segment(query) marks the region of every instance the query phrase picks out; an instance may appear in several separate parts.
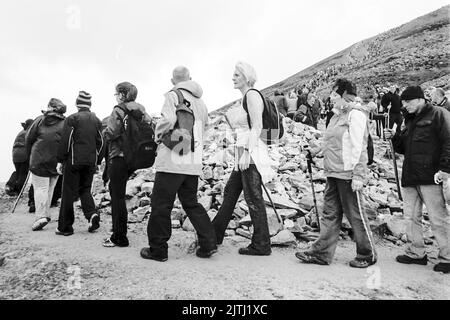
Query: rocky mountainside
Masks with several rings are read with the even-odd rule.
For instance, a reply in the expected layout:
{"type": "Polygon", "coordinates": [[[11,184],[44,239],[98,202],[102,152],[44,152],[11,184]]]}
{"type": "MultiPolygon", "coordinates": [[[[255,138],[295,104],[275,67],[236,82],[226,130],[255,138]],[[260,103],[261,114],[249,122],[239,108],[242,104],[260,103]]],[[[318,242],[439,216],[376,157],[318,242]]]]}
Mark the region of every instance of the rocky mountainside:
{"type": "MultiPolygon", "coordinates": [[[[415,19],[407,23],[378,35],[355,44],[282,81],[262,90],[265,95],[270,96],[277,89],[286,92],[300,85],[305,84],[316,89],[319,95],[323,96],[329,91],[332,84],[337,77],[345,77],[355,81],[362,96],[376,84],[384,85],[388,82],[397,83],[400,87],[414,84],[440,86],[446,90],[450,88],[450,4],[433,12],[415,19]]],[[[214,114],[221,113],[229,107],[231,103],[213,112],[214,114]]]]}

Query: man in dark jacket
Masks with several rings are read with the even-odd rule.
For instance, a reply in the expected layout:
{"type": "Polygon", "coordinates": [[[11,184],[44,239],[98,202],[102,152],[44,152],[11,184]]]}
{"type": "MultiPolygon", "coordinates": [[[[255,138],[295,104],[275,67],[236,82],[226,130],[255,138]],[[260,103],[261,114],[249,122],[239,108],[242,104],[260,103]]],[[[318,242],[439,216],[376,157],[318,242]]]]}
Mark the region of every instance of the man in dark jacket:
{"type": "Polygon", "coordinates": [[[58,179],[58,174],[56,169],[57,163],[57,152],[61,138],[65,118],[63,115],[66,111],[66,106],[58,99],[52,98],[49,103],[47,109],[41,117],[36,118],[26,134],[25,141],[25,145],[29,162],[29,169],[31,172],[31,177],[34,188],[34,198],[36,209],[36,220],[32,227],[33,231],[41,230],[51,219],[49,209],[54,189],[58,179]]]}
{"type": "Polygon", "coordinates": [[[402,123],[403,121],[403,117],[401,112],[402,104],[399,96],[395,93],[396,89],[397,89],[395,85],[391,85],[388,92],[383,96],[381,100],[381,104],[386,112],[386,109],[388,112],[389,118],[389,122],[388,124],[389,128],[393,127],[394,123],[397,124],[397,132],[400,132],[402,123]]]}
{"type": "Polygon", "coordinates": [[[275,90],[274,95],[274,96],[272,99],[276,105],[279,112],[281,114],[284,116],[288,115],[287,114],[288,108],[284,94],[279,90],[275,90]]]}
{"type": "Polygon", "coordinates": [[[29,119],[22,123],[23,130],[19,132],[14,142],[12,152],[12,157],[13,161],[16,171],[12,174],[10,179],[6,184],[5,191],[8,195],[15,196],[19,194],[27,177],[29,164],[28,163],[28,158],[25,145],[25,138],[27,130],[33,122],[33,119],[29,119]]]}
{"type": "Polygon", "coordinates": [[[387,139],[393,136],[395,152],[404,154],[404,160],[402,174],[402,187],[404,202],[404,213],[410,220],[410,225],[407,229],[407,234],[409,245],[404,255],[397,256],[397,261],[401,263],[427,265],[427,257],[423,240],[422,221],[422,207],[424,202],[427,208],[432,230],[439,247],[439,263],[435,265],[434,270],[446,273],[450,273],[450,213],[446,206],[441,186],[436,184],[450,176],[450,113],[442,108],[433,106],[426,100],[422,89],[418,86],[405,88],[401,95],[401,100],[407,112],[405,119],[405,128],[399,133],[394,134],[392,129],[385,129],[387,139]]]}
{"type": "Polygon", "coordinates": [[[101,131],[102,123],[91,110],[91,95],[84,91],[80,91],[76,103],[78,112],[69,116],[65,121],[62,139],[58,152],[58,173],[63,175],[62,201],[59,214],[58,227],[56,231],[56,235],[63,235],[67,236],[73,234],[74,212],[73,204],[76,194],[80,197],[83,212],[89,223],[88,231],[92,232],[98,229],[100,220],[91,192],[92,181],[98,165],[101,161],[101,155],[99,158],[103,145],[103,141],[101,131]]]}

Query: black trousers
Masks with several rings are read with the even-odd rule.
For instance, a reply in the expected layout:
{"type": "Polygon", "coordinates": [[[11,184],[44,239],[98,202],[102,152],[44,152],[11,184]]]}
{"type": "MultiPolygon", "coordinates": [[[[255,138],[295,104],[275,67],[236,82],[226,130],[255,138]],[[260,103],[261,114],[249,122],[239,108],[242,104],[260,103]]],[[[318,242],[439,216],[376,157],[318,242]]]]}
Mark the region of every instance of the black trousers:
{"type": "Polygon", "coordinates": [[[109,187],[111,198],[111,203],[112,225],[113,233],[110,238],[112,242],[119,246],[128,246],[129,242],[127,236],[127,222],[128,214],[125,201],[126,185],[129,177],[134,171],[129,172],[127,166],[123,157],[117,157],[109,160],[108,173],[110,180],[109,187]]]}
{"type": "Polygon", "coordinates": [[[271,248],[269,231],[267,219],[266,208],[262,194],[262,182],[261,177],[255,165],[250,163],[249,169],[242,171],[233,171],[224,189],[224,199],[217,215],[213,221],[213,225],[215,229],[218,244],[222,243],[226,229],[231,219],[238,199],[242,191],[244,192],[244,197],[249,208],[250,215],[254,229],[251,244],[252,248],[263,253],[271,252],[271,248]]]}
{"type": "Polygon", "coordinates": [[[151,198],[152,211],[148,223],[147,230],[150,249],[154,255],[162,257],[167,257],[168,245],[167,243],[171,236],[172,229],[171,224],[171,213],[176,195],[177,194],[184,210],[192,223],[198,235],[198,241],[200,248],[206,251],[212,250],[216,248],[216,236],[210,219],[205,209],[197,200],[198,176],[171,173],[157,172],[155,178],[154,188],[151,198]]]}
{"type": "Polygon", "coordinates": [[[403,117],[401,113],[391,113],[389,117],[389,128],[392,128],[395,122],[397,125],[396,133],[400,133],[401,131],[401,126],[403,121],[403,117]]]}
{"type": "Polygon", "coordinates": [[[91,188],[94,174],[96,170],[96,167],[92,165],[72,165],[68,162],[64,169],[62,185],[62,198],[58,221],[58,228],[60,232],[73,231],[74,215],[74,209],[73,205],[76,194],[79,194],[84,215],[87,220],[90,221],[92,215],[97,212],[91,192],[91,188]]]}
{"type": "Polygon", "coordinates": [[[14,163],[14,165],[16,169],[16,176],[15,187],[14,189],[18,192],[20,192],[24,184],[27,177],[29,168],[29,164],[28,161],[26,162],[14,163]]]}

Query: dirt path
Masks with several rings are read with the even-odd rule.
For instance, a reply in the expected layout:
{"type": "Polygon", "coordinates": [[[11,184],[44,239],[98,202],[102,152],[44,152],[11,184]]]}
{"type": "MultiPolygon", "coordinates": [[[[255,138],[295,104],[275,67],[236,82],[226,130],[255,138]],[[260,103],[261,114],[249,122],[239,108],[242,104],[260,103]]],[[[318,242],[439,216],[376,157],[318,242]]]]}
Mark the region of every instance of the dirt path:
{"type": "MultiPolygon", "coordinates": [[[[15,214],[0,212],[0,257],[5,256],[5,262],[0,268],[0,299],[220,299],[445,299],[450,299],[450,276],[433,272],[431,263],[427,266],[405,266],[394,262],[395,255],[401,253],[403,249],[382,240],[377,243],[379,262],[369,270],[351,269],[347,264],[354,256],[354,244],[349,241],[340,241],[334,262],[331,266],[304,265],[294,257],[295,248],[274,248],[271,257],[246,257],[237,254],[238,248],[247,244],[249,240],[239,237],[226,238],[218,253],[210,259],[201,259],[192,254],[188,254],[188,248],[194,239],[194,233],[174,230],[169,246],[169,260],[164,263],[140,259],[139,250],[146,245],[146,220],[141,224],[129,224],[129,237],[131,246],[127,248],[105,248],[101,246],[102,239],[107,236],[111,225],[111,217],[103,214],[101,230],[93,234],[87,233],[87,223],[81,215],[77,215],[74,235],[69,237],[55,236],[54,231],[56,227],[57,209],[52,209],[53,221],[41,232],[32,232],[30,228],[35,216],[27,213],[25,204],[20,204],[15,214]]],[[[3,211],[12,205],[2,200],[3,211]]],[[[437,253],[435,248],[430,247],[430,254],[435,257],[437,253]]],[[[299,243],[297,247],[305,247],[307,243],[299,243]]]]}

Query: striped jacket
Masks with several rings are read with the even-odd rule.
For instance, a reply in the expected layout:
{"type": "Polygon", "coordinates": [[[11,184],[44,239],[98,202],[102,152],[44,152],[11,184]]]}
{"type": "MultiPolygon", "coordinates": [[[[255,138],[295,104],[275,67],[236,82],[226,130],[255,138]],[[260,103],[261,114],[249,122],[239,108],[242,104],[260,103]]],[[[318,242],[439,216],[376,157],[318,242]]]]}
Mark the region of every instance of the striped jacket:
{"type": "Polygon", "coordinates": [[[366,115],[360,104],[353,103],[347,108],[339,111],[339,115],[335,113],[331,119],[324,136],[322,148],[324,157],[325,176],[348,180],[354,179],[364,181],[367,175],[367,165],[368,157],[367,153],[368,129],[368,120],[366,115]]]}

